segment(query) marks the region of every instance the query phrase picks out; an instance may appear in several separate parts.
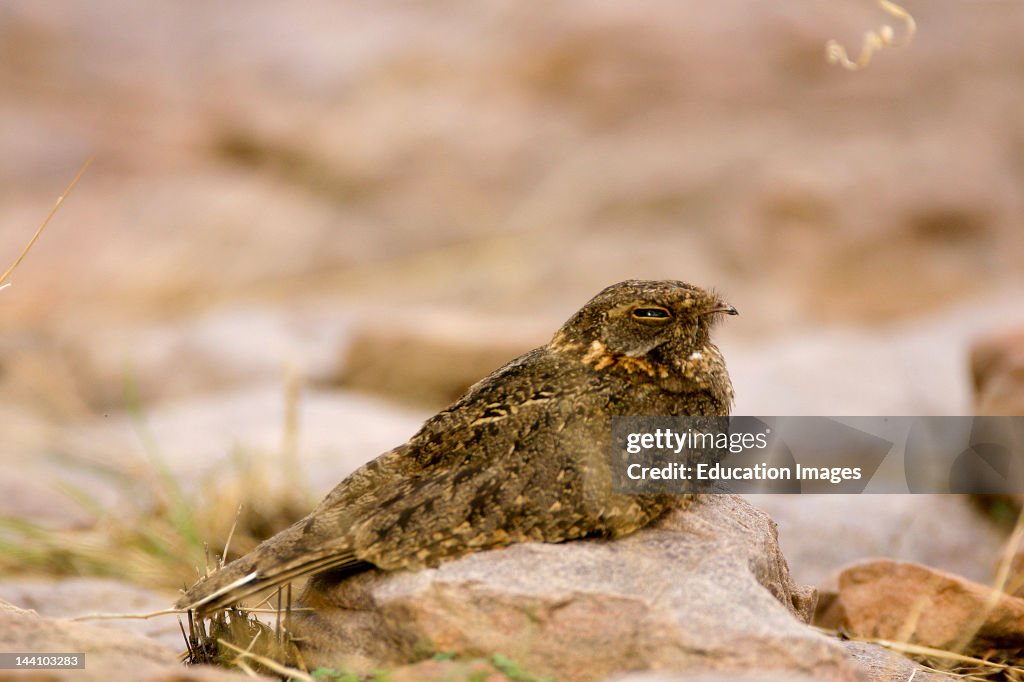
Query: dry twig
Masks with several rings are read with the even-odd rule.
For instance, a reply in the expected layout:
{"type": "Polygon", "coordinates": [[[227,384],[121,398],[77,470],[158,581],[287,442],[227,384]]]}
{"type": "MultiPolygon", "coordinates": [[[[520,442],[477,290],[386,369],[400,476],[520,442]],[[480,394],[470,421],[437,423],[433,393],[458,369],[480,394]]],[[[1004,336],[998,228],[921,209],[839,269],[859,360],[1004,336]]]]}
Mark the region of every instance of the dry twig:
{"type": "Polygon", "coordinates": [[[69,195],[92,162],[94,157],[89,157],[82,165],[63,193],[59,196],[51,210],[37,229],[32,237],[12,264],[0,277],[0,290],[11,285],[9,278],[22,261],[49,223],[65,199],[69,195]]]}

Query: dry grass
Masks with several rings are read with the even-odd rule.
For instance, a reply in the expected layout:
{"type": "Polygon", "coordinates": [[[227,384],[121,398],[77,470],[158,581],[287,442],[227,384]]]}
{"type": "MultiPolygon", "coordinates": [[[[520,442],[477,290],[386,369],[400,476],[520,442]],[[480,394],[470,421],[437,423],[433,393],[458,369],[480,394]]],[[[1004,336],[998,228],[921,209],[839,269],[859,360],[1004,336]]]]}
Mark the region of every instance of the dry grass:
{"type": "Polygon", "coordinates": [[[237,474],[230,486],[210,485],[192,495],[185,494],[172,478],[156,473],[142,482],[128,479],[121,471],[106,471],[116,485],[123,486],[120,497],[126,501],[116,509],[105,508],[84,489],[66,486],[64,492],[99,519],[93,526],[78,530],[55,529],[36,521],[14,517],[0,517],[0,572],[8,574],[86,575],[112,577],[155,588],[189,584],[224,557],[229,560],[253,548],[258,542],[295,521],[309,509],[294,496],[285,496],[274,483],[277,471],[265,458],[253,461],[241,453],[236,454],[237,474]],[[202,538],[220,538],[220,544],[208,545],[202,538]],[[237,525],[229,546],[227,540],[232,524],[237,525]]]}
{"type": "Polygon", "coordinates": [[[252,674],[263,672],[297,680],[312,680],[298,650],[289,634],[290,611],[276,610],[276,621],[273,628],[260,620],[249,610],[234,608],[226,609],[207,619],[196,619],[192,613],[188,613],[188,631],[182,625],[182,634],[185,640],[187,650],[183,657],[184,662],[191,664],[208,664],[231,668],[235,667],[252,674]]]}
{"type": "MultiPolygon", "coordinates": [[[[77,466],[110,482],[121,502],[115,506],[103,503],[85,487],[62,483],[60,490],[97,520],[92,526],[78,530],[54,529],[44,523],[19,517],[0,517],[0,572],[8,574],[81,575],[112,577],[155,588],[189,585],[217,565],[247,552],[263,540],[305,515],[314,501],[311,493],[295,474],[294,454],[262,455],[238,449],[231,454],[231,471],[201,484],[197,490],[187,492],[168,467],[131,387],[126,394],[127,408],[144,449],[144,461],[119,466],[67,461],[61,464],[70,468],[77,466]]],[[[300,395],[292,380],[285,388],[287,402],[297,403],[300,395]]],[[[296,441],[296,434],[285,434],[286,451],[296,441]]],[[[298,428],[295,418],[286,422],[286,430],[298,428]]]]}

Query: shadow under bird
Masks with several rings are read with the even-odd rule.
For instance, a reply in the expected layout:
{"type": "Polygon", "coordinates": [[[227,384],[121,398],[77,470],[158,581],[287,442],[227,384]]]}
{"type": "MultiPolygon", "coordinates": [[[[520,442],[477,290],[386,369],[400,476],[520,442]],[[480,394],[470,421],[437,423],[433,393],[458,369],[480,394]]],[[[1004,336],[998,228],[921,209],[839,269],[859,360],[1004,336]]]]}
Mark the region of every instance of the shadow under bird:
{"type": "Polygon", "coordinates": [[[468,389],[460,399],[427,421],[410,440],[364,465],[338,484],[309,515],[193,586],[178,600],[178,606],[207,613],[304,576],[331,570],[332,579],[369,568],[386,570],[419,569],[471,553],[531,540],[554,543],[584,538],[624,536],[650,523],[686,499],[666,494],[626,495],[612,490],[612,416],[728,416],[734,394],[722,355],[709,336],[720,314],[736,315],[735,309],[710,292],[684,282],[629,280],[604,289],[566,322],[549,343],[511,361],[468,389]]]}

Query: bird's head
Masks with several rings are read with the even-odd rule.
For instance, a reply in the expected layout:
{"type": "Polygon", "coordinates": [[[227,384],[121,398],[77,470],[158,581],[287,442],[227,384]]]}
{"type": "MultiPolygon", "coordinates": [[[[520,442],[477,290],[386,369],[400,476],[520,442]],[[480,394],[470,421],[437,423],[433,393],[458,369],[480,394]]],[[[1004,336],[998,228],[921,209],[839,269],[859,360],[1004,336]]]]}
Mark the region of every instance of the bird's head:
{"type": "Polygon", "coordinates": [[[738,311],[714,293],[683,282],[670,280],[656,281],[628,280],[608,287],[602,291],[567,321],[555,336],[551,345],[554,350],[578,349],[585,354],[602,354],[612,357],[642,359],[676,364],[695,353],[701,353],[710,343],[710,330],[722,314],[736,315],[738,311]]]}

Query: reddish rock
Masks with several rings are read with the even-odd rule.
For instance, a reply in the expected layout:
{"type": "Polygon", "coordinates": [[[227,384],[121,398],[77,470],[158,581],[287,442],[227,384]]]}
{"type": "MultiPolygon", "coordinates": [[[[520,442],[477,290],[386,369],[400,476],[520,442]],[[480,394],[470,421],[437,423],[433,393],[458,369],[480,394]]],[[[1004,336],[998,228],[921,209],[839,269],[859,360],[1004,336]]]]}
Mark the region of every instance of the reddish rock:
{"type": "Polygon", "coordinates": [[[887,560],[877,560],[851,566],[840,574],[838,601],[845,627],[856,636],[908,642],[941,649],[983,652],[989,648],[1018,649],[1024,645],[1024,599],[993,592],[992,588],[957,576],[917,564],[887,560]]]}
{"type": "Polygon", "coordinates": [[[1024,328],[990,334],[976,341],[971,350],[970,361],[974,392],[974,413],[982,415],[1024,416],[1024,328]]]}

